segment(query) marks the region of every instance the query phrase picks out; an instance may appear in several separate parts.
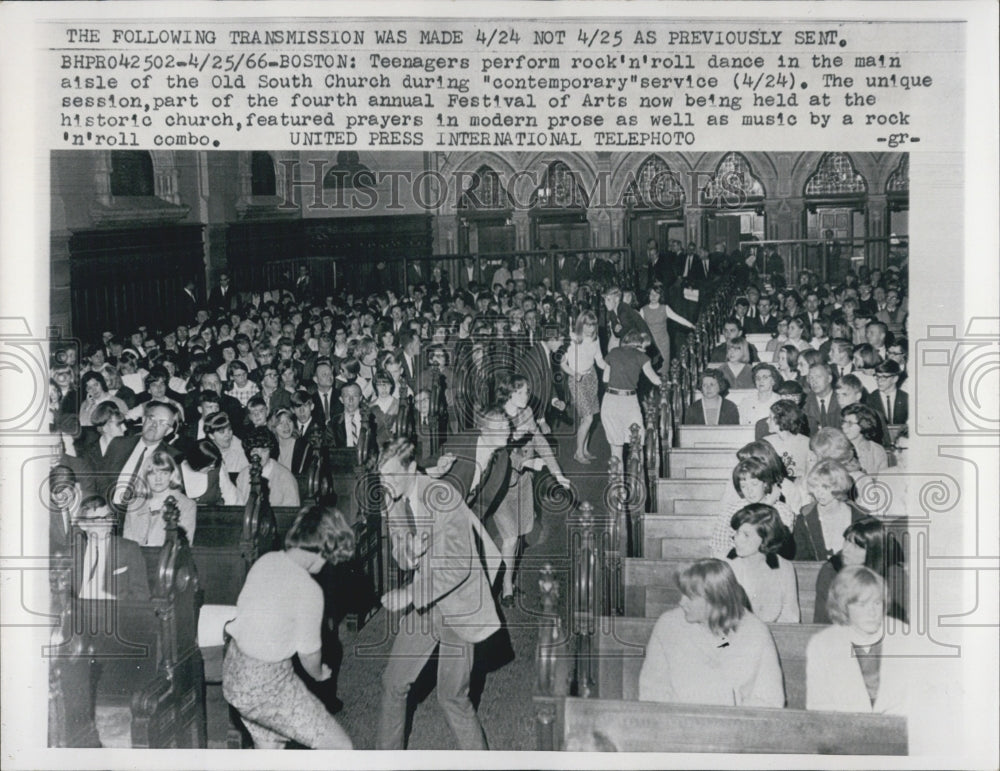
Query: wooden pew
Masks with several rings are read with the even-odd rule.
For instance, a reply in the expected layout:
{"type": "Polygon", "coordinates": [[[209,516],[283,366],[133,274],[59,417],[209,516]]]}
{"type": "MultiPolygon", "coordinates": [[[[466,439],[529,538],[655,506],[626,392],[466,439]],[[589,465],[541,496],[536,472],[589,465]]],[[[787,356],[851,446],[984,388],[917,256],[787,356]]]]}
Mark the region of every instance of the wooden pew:
{"type": "Polygon", "coordinates": [[[756,347],[758,354],[762,361],[769,361],[766,349],[769,342],[773,339],[771,334],[767,333],[752,333],[745,336],[748,343],[756,347]]]}
{"type": "Polygon", "coordinates": [[[678,446],[682,448],[699,449],[720,448],[729,449],[734,452],[755,439],[755,429],[754,425],[742,426],[696,426],[680,425],[678,429],[678,446]]]}
{"type": "Polygon", "coordinates": [[[717,512],[718,505],[727,489],[732,485],[731,480],[719,479],[679,479],[670,478],[657,480],[656,490],[657,496],[657,513],[661,515],[676,514],[709,514],[717,512]]]}
{"type": "Polygon", "coordinates": [[[651,559],[678,558],[693,560],[706,556],[710,537],[715,524],[715,518],[710,512],[703,514],[682,515],[670,514],[647,514],[642,517],[643,537],[643,557],[651,559]]]}
{"type": "MultiPolygon", "coordinates": [[[[593,694],[599,698],[634,700],[638,699],[638,681],[647,643],[656,622],[654,618],[606,617],[598,619],[593,642],[596,665],[591,668],[594,681],[593,694]]],[[[778,652],[783,673],[787,707],[795,709],[805,709],[805,649],[810,638],[826,626],[807,624],[768,624],[778,652]]]]}
{"type": "Polygon", "coordinates": [[[177,507],[169,499],[163,515],[167,523],[166,542],[162,548],[142,550],[151,575],[151,601],[82,600],[69,597],[73,564],[63,562],[55,601],[60,610],[60,625],[54,630],[50,649],[49,740],[50,747],[100,747],[95,718],[98,704],[128,712],[130,745],[137,748],[207,747],[203,662],[197,643],[197,626],[200,603],[199,579],[186,539],[179,531],[177,507]],[[93,685],[98,683],[96,701],[93,685]]]}
{"type": "MultiPolygon", "coordinates": [[[[656,618],[665,611],[678,605],[681,594],[675,580],[676,574],[694,560],[680,558],[663,558],[659,559],[625,559],[623,569],[623,577],[625,600],[625,615],[630,616],[641,616],[656,618]]],[[[792,561],[797,576],[800,615],[803,623],[812,622],[815,607],[816,581],[819,571],[824,563],[792,561]]]]}
{"type": "Polygon", "coordinates": [[[714,479],[731,480],[733,469],[738,461],[735,452],[727,448],[711,449],[697,449],[675,448],[669,454],[669,468],[666,476],[672,479],[714,479]]]}
{"type": "Polygon", "coordinates": [[[898,716],[777,709],[664,704],[645,702],[574,698],[555,700],[556,714],[551,726],[562,728],[557,737],[552,729],[552,746],[538,748],[574,751],[621,751],[642,752],[855,755],[905,755],[909,752],[906,719],[898,716]]]}

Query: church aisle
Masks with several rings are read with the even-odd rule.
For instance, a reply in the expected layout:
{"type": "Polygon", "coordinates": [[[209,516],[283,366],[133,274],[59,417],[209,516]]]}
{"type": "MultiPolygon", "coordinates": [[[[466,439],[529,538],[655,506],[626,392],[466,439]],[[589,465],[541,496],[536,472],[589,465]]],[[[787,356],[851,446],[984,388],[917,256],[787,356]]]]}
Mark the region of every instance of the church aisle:
{"type": "MultiPolygon", "coordinates": [[[[535,750],[535,730],[532,698],[535,682],[535,658],[540,610],[538,579],[540,567],[550,561],[560,577],[563,618],[568,590],[567,498],[557,494],[542,501],[544,527],[531,535],[519,567],[517,605],[510,609],[501,609],[505,626],[489,640],[477,646],[477,660],[473,675],[473,695],[480,691],[479,715],[492,750],[535,750]]],[[[384,609],[358,633],[343,633],[344,659],[340,674],[337,695],[344,703],[343,711],[336,715],[358,749],[373,749],[379,710],[381,677],[392,642],[391,617],[384,609]]],[[[436,662],[432,661],[425,669],[410,700],[419,699],[407,748],[417,750],[455,750],[455,741],[435,696],[436,662]]],[[[579,499],[600,506],[606,481],[609,450],[599,424],[594,430],[590,450],[600,459],[585,467],[572,460],[574,441],[566,426],[559,427],[559,460],[579,499]]]]}

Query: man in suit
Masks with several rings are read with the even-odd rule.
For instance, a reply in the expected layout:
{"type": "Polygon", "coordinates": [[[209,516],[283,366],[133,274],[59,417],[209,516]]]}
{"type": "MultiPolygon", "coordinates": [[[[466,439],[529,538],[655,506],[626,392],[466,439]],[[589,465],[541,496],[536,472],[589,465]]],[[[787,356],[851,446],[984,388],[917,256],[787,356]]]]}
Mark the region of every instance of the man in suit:
{"type": "Polygon", "coordinates": [[[421,385],[421,380],[423,376],[423,370],[420,360],[421,340],[418,334],[412,329],[404,329],[398,337],[403,363],[403,375],[410,390],[414,393],[421,385]]]}
{"type": "Polygon", "coordinates": [[[710,255],[707,249],[700,247],[692,260],[690,254],[686,263],[686,271],[683,277],[688,281],[698,287],[706,287],[715,277],[715,266],[713,266],[710,255]]]}
{"type": "Polygon", "coordinates": [[[295,426],[299,436],[306,439],[312,447],[318,449],[327,447],[332,443],[327,427],[322,418],[313,418],[316,407],[313,395],[304,389],[300,389],[291,395],[292,410],[296,418],[295,426]]]}
{"type": "Polygon", "coordinates": [[[361,410],[362,395],[360,386],[354,383],[350,383],[343,386],[340,390],[339,400],[341,407],[332,417],[329,425],[332,447],[340,449],[357,447],[358,443],[365,420],[361,410]]]}
{"type": "Polygon", "coordinates": [[[189,324],[201,308],[201,304],[197,297],[195,280],[189,278],[185,283],[178,298],[174,317],[179,325],[181,323],[189,324]]]}
{"type": "MultiPolygon", "coordinates": [[[[676,278],[670,258],[667,254],[660,254],[657,241],[651,238],[646,243],[646,271],[640,270],[640,288],[647,289],[649,285],[659,282],[665,287],[669,287],[676,278]],[[644,274],[646,282],[645,286],[641,284],[644,274]]],[[[666,299],[661,298],[661,302],[666,299]]]]}
{"type": "Polygon", "coordinates": [[[142,465],[157,451],[165,451],[179,464],[183,459],[182,450],[168,443],[169,437],[176,431],[178,414],[173,406],[164,402],[150,401],[144,406],[142,429],[139,435],[117,437],[110,442],[104,458],[104,473],[117,478],[114,497],[111,502],[115,505],[125,507],[137,494],[140,482],[142,465]]]}
{"type": "Polygon", "coordinates": [[[528,380],[530,391],[529,405],[540,428],[544,433],[549,433],[549,418],[564,411],[566,407],[565,402],[557,397],[554,392],[555,373],[553,369],[552,354],[559,350],[563,342],[562,334],[557,327],[549,325],[544,331],[543,338],[536,341],[518,360],[515,367],[516,372],[528,380]]]}
{"type": "Polygon", "coordinates": [[[293,291],[296,298],[300,301],[306,301],[311,300],[313,293],[313,288],[311,278],[308,267],[302,264],[299,268],[293,291]]]}
{"type": "MultiPolygon", "coordinates": [[[[571,282],[579,279],[576,270],[577,260],[563,251],[555,258],[555,269],[557,285],[561,286],[563,281],[571,282]]],[[[554,251],[558,250],[558,246],[554,244],[551,248],[554,251]]]]}
{"type": "Polygon", "coordinates": [[[434,487],[450,483],[430,478],[417,470],[412,443],[400,439],[385,450],[380,460],[380,474],[387,505],[387,520],[392,556],[401,569],[413,571],[412,580],[382,597],[382,605],[391,613],[408,613],[401,619],[382,679],[382,695],[376,742],[377,749],[404,750],[407,699],[410,689],[439,645],[442,649],[437,672],[438,700],[461,750],[487,750],[486,738],[469,696],[469,690],[475,645],[501,628],[491,589],[500,555],[470,508],[452,492],[447,507],[436,503],[442,496],[434,487]]]}
{"type": "Polygon", "coordinates": [[[821,305],[818,293],[815,291],[809,291],[806,295],[804,301],[805,316],[808,322],[807,334],[812,335],[812,326],[814,322],[823,319],[820,306],[821,305]]]}
{"type": "Polygon", "coordinates": [[[833,388],[833,378],[829,365],[821,363],[817,363],[810,367],[807,380],[812,392],[807,396],[804,406],[804,411],[809,422],[810,435],[815,436],[817,430],[822,427],[835,428],[839,430],[841,426],[841,408],[833,388]]]}
{"type": "Polygon", "coordinates": [[[614,345],[609,342],[609,348],[614,346],[630,331],[638,331],[651,337],[648,326],[640,314],[632,307],[622,302],[622,290],[616,286],[612,286],[605,291],[603,296],[607,315],[607,329],[609,337],[609,341],[613,339],[614,345]]]}
{"type": "Polygon", "coordinates": [[[838,381],[846,375],[854,374],[853,357],[853,346],[850,341],[842,338],[833,338],[830,342],[828,349],[828,359],[834,379],[838,381]]]}
{"type": "Polygon", "coordinates": [[[314,378],[316,389],[312,396],[315,407],[312,414],[314,418],[325,425],[329,425],[336,414],[343,410],[337,406],[337,398],[334,388],[335,375],[332,364],[328,361],[320,360],[315,367],[314,378]]]}
{"type": "Polygon", "coordinates": [[[757,304],[755,316],[748,316],[744,330],[748,334],[758,334],[765,333],[773,335],[777,333],[778,316],[773,313],[773,300],[770,295],[760,296],[757,304]]]}
{"type": "MultiPolygon", "coordinates": [[[[201,375],[200,382],[201,390],[210,390],[218,394],[220,407],[222,411],[227,413],[233,426],[242,426],[245,418],[245,412],[239,401],[231,395],[222,392],[222,383],[217,373],[211,369],[201,375]]],[[[197,391],[188,395],[188,403],[185,407],[185,414],[193,415],[197,413],[197,404],[200,397],[197,391]]]]}
{"type": "Polygon", "coordinates": [[[885,421],[887,425],[906,425],[908,418],[908,394],[898,388],[901,375],[901,370],[899,364],[891,358],[876,366],[874,371],[878,390],[868,396],[868,403],[885,421]]]}
{"type": "Polygon", "coordinates": [[[229,274],[224,272],[219,275],[219,284],[210,291],[208,301],[208,305],[211,310],[218,313],[226,313],[232,310],[236,304],[236,294],[232,287],[229,274]]]}

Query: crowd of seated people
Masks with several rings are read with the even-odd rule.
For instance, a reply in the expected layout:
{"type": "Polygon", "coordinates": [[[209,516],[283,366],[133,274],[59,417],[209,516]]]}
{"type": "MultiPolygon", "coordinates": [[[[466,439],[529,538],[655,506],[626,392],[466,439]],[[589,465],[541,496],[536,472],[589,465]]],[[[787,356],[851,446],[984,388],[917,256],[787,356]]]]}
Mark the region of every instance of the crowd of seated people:
{"type": "Polygon", "coordinates": [[[721,704],[783,706],[780,669],[774,666],[774,644],[757,622],[830,624],[810,641],[807,652],[807,708],[859,712],[905,712],[905,664],[894,658],[899,634],[895,622],[907,621],[907,576],[905,552],[884,511],[866,509],[866,490],[888,469],[898,450],[893,436],[907,421],[905,310],[905,280],[896,273],[864,272],[835,287],[817,286],[807,275],[799,287],[761,294],[758,286],[745,287],[722,331],[725,339],[711,354],[712,363],[700,376],[700,392],[683,414],[684,425],[754,425],[757,440],[740,449],[733,461],[732,484],[722,497],[703,559],[678,573],[681,607],[662,616],[653,631],[640,680],[641,700],[721,704]],[[815,609],[812,617],[801,617],[796,574],[790,560],[822,563],[815,584],[815,609]],[[752,365],[746,335],[761,335],[760,319],[767,319],[771,340],[762,348],[767,363],[752,365]],[[731,389],[755,389],[737,403],[727,398],[731,389]]]}
{"type": "MultiPolygon", "coordinates": [[[[299,506],[307,469],[334,450],[355,449],[369,428],[379,449],[405,437],[413,441],[418,467],[430,470],[461,436],[480,436],[486,415],[506,415],[509,428],[505,439],[514,475],[547,468],[561,485],[568,483],[549,448],[552,426],[564,421],[576,430],[576,464],[593,461],[588,445],[596,414],[613,438],[622,434],[622,410],[639,414],[636,390],[643,377],[657,386],[671,355],[668,322],[687,327],[691,322],[665,304],[688,279],[686,270],[668,290],[652,281],[652,297],[637,294],[609,264],[597,280],[562,277],[556,289],[547,277],[531,285],[519,265],[490,286],[461,280],[454,290],[445,280],[360,296],[312,297],[306,290],[238,294],[226,307],[200,308],[187,325],[108,332],[78,352],[69,346],[54,351],[49,401],[53,427],[65,437],[62,463],[118,515],[123,537],[148,546],[163,542],[161,508],[168,495],[177,501],[189,540],[196,539],[198,505],[238,505],[248,498],[250,457],[259,457],[273,506],[299,506]]],[[[890,426],[906,423],[905,342],[877,315],[886,309],[860,303],[860,287],[873,283],[895,293],[890,317],[901,333],[905,319],[905,287],[897,276],[849,275],[844,285],[819,287],[809,280],[794,291],[752,274],[727,323],[720,363],[700,374],[701,397],[690,406],[683,421],[708,425],[753,424],[760,438],[738,461],[724,521],[706,554],[721,557],[765,620],[799,620],[790,559],[831,561],[844,550],[845,532],[868,514],[851,501],[865,480],[885,469],[890,426]],[[745,336],[768,332],[773,340],[758,351],[745,336]],[[725,398],[733,387],[757,391],[737,403],[725,398]],[[809,321],[814,305],[821,318],[809,321]]],[[[529,477],[514,476],[497,548],[512,560],[533,522],[529,477]]],[[[501,590],[507,607],[514,590],[509,572],[501,590]]],[[[721,623],[720,630],[738,630],[739,612],[721,623]]],[[[706,575],[690,586],[717,581],[706,575]]]]}

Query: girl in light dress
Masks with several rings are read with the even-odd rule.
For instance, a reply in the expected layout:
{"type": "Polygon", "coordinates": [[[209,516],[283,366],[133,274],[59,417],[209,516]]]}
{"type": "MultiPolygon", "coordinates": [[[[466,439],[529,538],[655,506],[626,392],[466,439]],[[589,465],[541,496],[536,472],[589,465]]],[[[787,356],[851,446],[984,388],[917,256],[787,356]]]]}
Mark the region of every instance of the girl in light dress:
{"type": "Polygon", "coordinates": [[[578,463],[588,464],[597,458],[587,451],[587,443],[594,416],[600,409],[598,398],[598,379],[595,364],[604,370],[607,366],[601,353],[597,332],[598,327],[596,315],[590,311],[585,311],[578,316],[573,336],[561,363],[561,368],[568,376],[569,390],[580,423],[576,435],[576,447],[574,458],[578,463]]]}

